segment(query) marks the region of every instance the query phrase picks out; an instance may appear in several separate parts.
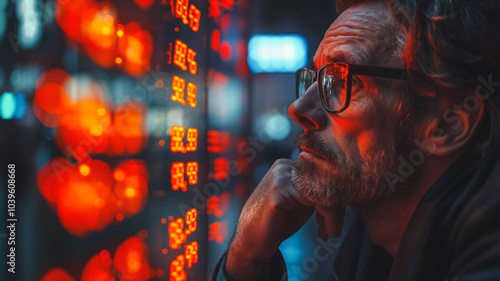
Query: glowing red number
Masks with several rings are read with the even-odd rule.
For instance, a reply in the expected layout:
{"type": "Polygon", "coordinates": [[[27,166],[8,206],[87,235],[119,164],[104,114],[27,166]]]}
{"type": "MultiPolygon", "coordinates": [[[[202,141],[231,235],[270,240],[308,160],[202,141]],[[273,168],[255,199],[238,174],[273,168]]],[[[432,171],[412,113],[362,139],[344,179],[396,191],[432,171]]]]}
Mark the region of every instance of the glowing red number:
{"type": "Polygon", "coordinates": [[[170,98],[172,101],[176,101],[180,103],[185,106],[186,105],[186,101],[184,100],[184,96],[185,80],[176,75],[173,76],[172,85],[172,90],[174,91],[174,95],[173,93],[170,98]]]}
{"type": "Polygon", "coordinates": [[[197,32],[199,28],[199,25],[201,13],[194,5],[190,5],[189,10],[189,27],[195,32],[197,32]]]}
{"type": "Polygon", "coordinates": [[[170,222],[168,226],[169,240],[169,245],[171,249],[179,249],[182,244],[186,242],[187,235],[186,234],[183,230],[184,226],[184,220],[181,218],[179,218],[174,221],[170,222]]]}
{"type": "MultiPolygon", "coordinates": [[[[181,189],[184,193],[187,189],[187,184],[185,180],[184,179],[184,175],[185,167],[184,163],[180,162],[175,162],[177,163],[172,163],[171,174],[171,180],[172,188],[173,190],[177,190],[181,189]]],[[[188,165],[188,169],[189,171],[189,167],[188,165]]]]}
{"type": "Polygon", "coordinates": [[[189,82],[187,86],[187,102],[192,108],[196,107],[196,94],[197,86],[194,84],[190,82],[189,82]]]}
{"type": "Polygon", "coordinates": [[[198,249],[198,245],[197,241],[194,241],[190,244],[185,246],[185,260],[186,258],[188,268],[192,268],[192,264],[197,263],[198,259],[198,255],[197,253],[198,249]]]}
{"type": "Polygon", "coordinates": [[[188,162],[187,165],[186,175],[188,176],[188,181],[190,185],[194,185],[197,184],[198,164],[197,162],[188,162]]]}
{"type": "Polygon", "coordinates": [[[171,262],[170,269],[170,277],[169,281],[185,281],[186,279],[186,273],[184,269],[185,263],[185,259],[184,255],[178,255],[176,259],[171,262]]]}
{"type": "Polygon", "coordinates": [[[213,222],[213,223],[209,225],[209,241],[215,241],[218,243],[222,243],[226,237],[227,235],[227,222],[225,219],[224,221],[218,222],[213,222]]]}
{"type": "Polygon", "coordinates": [[[178,40],[177,39],[175,43],[174,56],[174,64],[178,66],[183,70],[186,70],[187,68],[186,63],[187,45],[182,42],[183,41],[178,40]]]}
{"type": "MultiPolygon", "coordinates": [[[[193,50],[189,48],[187,54],[187,61],[189,65],[189,72],[194,75],[197,73],[197,63],[194,58],[195,57],[197,53],[193,51],[193,50]]],[[[185,70],[184,68],[183,70],[185,70]]]]}
{"type": "Polygon", "coordinates": [[[216,216],[217,217],[222,217],[227,210],[229,205],[230,198],[230,194],[228,192],[224,192],[219,196],[215,196],[208,198],[207,203],[207,214],[212,214],[216,216]]]}
{"type": "Polygon", "coordinates": [[[177,0],[176,3],[176,17],[178,18],[182,18],[182,20],[184,24],[188,24],[187,13],[188,15],[188,8],[189,0],[177,0]]]}
{"type": "Polygon", "coordinates": [[[229,160],[226,158],[218,158],[214,160],[214,166],[215,178],[221,180],[229,177],[229,160]]]}
{"type": "Polygon", "coordinates": [[[208,145],[207,149],[209,152],[218,153],[223,153],[227,151],[229,147],[230,139],[230,134],[227,132],[222,132],[213,130],[209,130],[211,131],[208,131],[208,145]]]}
{"type": "Polygon", "coordinates": [[[186,151],[195,151],[197,150],[197,146],[198,130],[195,128],[188,128],[187,133],[187,142],[186,151]]]}
{"type": "Polygon", "coordinates": [[[183,139],[185,135],[185,131],[184,127],[177,126],[173,126],[171,130],[171,137],[170,148],[171,152],[181,152],[185,153],[186,151],[186,147],[185,149],[183,139]]]}
{"type": "Polygon", "coordinates": [[[191,234],[192,232],[196,231],[197,227],[197,210],[194,208],[189,211],[186,212],[186,223],[187,227],[184,233],[185,233],[186,236],[191,234]]]}

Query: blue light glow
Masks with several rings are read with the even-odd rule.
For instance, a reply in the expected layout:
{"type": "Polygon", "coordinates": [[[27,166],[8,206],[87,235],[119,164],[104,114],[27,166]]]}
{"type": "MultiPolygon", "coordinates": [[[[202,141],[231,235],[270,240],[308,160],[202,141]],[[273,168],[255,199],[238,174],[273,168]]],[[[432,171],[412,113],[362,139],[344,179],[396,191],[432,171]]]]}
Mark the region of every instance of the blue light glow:
{"type": "Polygon", "coordinates": [[[14,94],[9,92],[4,92],[0,97],[0,116],[4,119],[10,119],[14,117],[16,110],[16,100],[14,94]]]}
{"type": "Polygon", "coordinates": [[[15,118],[20,118],[24,117],[25,114],[27,109],[26,97],[25,96],[23,93],[17,93],[16,96],[16,107],[15,118]]]}
{"type": "Polygon", "coordinates": [[[307,41],[300,35],[291,34],[289,35],[254,35],[250,40],[248,46],[248,63],[250,70],[254,73],[261,73],[266,72],[270,73],[281,72],[295,72],[297,69],[305,66],[307,62],[307,41]]]}

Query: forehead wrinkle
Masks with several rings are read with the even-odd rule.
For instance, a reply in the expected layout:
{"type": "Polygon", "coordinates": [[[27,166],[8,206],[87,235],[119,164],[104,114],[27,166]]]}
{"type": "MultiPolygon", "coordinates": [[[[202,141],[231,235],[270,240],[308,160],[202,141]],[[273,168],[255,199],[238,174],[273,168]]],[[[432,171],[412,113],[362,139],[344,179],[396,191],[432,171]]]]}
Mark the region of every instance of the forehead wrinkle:
{"type": "Polygon", "coordinates": [[[345,53],[341,56],[351,59],[347,63],[367,64],[378,65],[379,63],[386,64],[393,51],[394,42],[399,31],[399,27],[387,9],[371,5],[369,10],[365,9],[349,8],[343,13],[337,19],[326,32],[315,59],[320,59],[322,64],[326,63],[325,59],[329,61],[335,60],[338,52],[345,53]]]}

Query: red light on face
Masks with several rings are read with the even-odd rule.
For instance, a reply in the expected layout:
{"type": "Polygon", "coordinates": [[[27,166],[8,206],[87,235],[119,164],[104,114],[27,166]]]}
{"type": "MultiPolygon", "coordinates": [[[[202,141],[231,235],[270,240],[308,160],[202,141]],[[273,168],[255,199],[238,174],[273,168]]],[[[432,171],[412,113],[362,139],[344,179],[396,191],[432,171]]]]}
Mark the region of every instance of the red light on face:
{"type": "Polygon", "coordinates": [[[170,222],[168,226],[169,240],[169,245],[171,249],[179,249],[182,244],[186,242],[187,235],[185,233],[183,229],[184,227],[184,220],[181,218],[179,218],[174,221],[170,222]]]}
{"type": "Polygon", "coordinates": [[[195,32],[197,32],[199,29],[200,20],[201,14],[200,10],[197,9],[194,5],[190,5],[189,10],[189,16],[188,14],[189,20],[189,27],[195,32]]]}
{"type": "Polygon", "coordinates": [[[197,241],[194,241],[190,244],[185,246],[185,257],[187,264],[188,268],[192,268],[192,264],[197,263],[198,259],[198,252],[197,254],[198,249],[198,245],[197,241]]]}
{"type": "Polygon", "coordinates": [[[178,255],[176,259],[171,262],[170,269],[170,277],[169,281],[185,281],[186,279],[186,273],[184,270],[185,263],[185,259],[184,255],[178,255]]]}
{"type": "Polygon", "coordinates": [[[176,10],[175,8],[177,18],[181,18],[184,24],[188,24],[188,8],[189,0],[177,0],[176,3],[176,10]]]}
{"type": "Polygon", "coordinates": [[[178,66],[183,70],[187,69],[186,63],[186,59],[187,51],[188,49],[186,44],[179,40],[176,40],[175,44],[174,53],[174,64],[178,66]]]}
{"type": "Polygon", "coordinates": [[[192,108],[196,107],[196,94],[197,86],[194,84],[190,82],[189,82],[187,86],[187,102],[192,108]]]}
{"type": "Polygon", "coordinates": [[[197,177],[198,171],[198,163],[196,162],[188,162],[187,165],[187,169],[186,174],[188,177],[188,181],[190,185],[194,185],[198,183],[197,182],[198,176],[197,177]]]}
{"type": "Polygon", "coordinates": [[[186,151],[195,151],[197,150],[197,146],[198,130],[195,128],[188,128],[187,135],[187,140],[186,151]]]}
{"type": "Polygon", "coordinates": [[[184,98],[185,80],[176,75],[174,75],[172,81],[172,89],[175,93],[171,95],[170,100],[174,101],[181,103],[184,107],[186,104],[186,100],[185,102],[184,98]]]}
{"type": "Polygon", "coordinates": [[[170,148],[171,152],[180,152],[185,153],[186,151],[186,147],[185,149],[183,139],[185,135],[185,131],[184,127],[177,126],[173,126],[171,130],[171,137],[170,148]]]}
{"type": "Polygon", "coordinates": [[[175,162],[177,163],[172,163],[171,174],[171,178],[172,190],[177,190],[181,189],[184,193],[187,189],[187,184],[185,180],[184,179],[184,174],[185,168],[184,163],[180,162],[175,162]]]}

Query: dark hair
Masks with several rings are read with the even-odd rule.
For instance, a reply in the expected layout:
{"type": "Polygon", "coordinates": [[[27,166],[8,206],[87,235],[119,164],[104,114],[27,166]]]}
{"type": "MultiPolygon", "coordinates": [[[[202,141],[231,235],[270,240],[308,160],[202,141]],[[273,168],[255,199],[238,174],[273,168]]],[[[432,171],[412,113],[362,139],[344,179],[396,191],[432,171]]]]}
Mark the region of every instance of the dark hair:
{"type": "MultiPolygon", "coordinates": [[[[456,101],[464,101],[467,96],[471,96],[479,89],[481,82],[480,77],[486,80],[500,81],[500,4],[498,0],[388,0],[392,13],[405,29],[406,40],[404,54],[404,59],[407,69],[416,70],[425,74],[419,77],[410,74],[411,87],[418,90],[432,89],[437,97],[446,97],[456,101]]],[[[500,137],[500,95],[494,91],[483,86],[482,92],[491,91],[489,97],[483,100],[485,105],[485,112],[477,131],[470,143],[470,152],[477,156],[484,155],[488,150],[500,137]]]]}
{"type": "MultiPolygon", "coordinates": [[[[480,77],[486,80],[500,81],[500,0],[337,0],[337,13],[341,13],[349,7],[370,2],[388,2],[391,12],[401,24],[404,30],[405,41],[404,46],[404,61],[409,73],[410,87],[403,92],[406,115],[416,118],[431,103],[434,98],[446,97],[457,102],[464,102],[468,96],[472,96],[481,84],[480,77]],[[435,96],[430,97],[422,94],[432,92],[435,96]],[[424,75],[413,75],[415,70],[424,75]]],[[[469,145],[469,152],[476,156],[483,156],[500,138],[500,93],[483,86],[481,93],[491,92],[488,98],[483,100],[485,107],[484,115],[474,136],[469,145]]]]}

